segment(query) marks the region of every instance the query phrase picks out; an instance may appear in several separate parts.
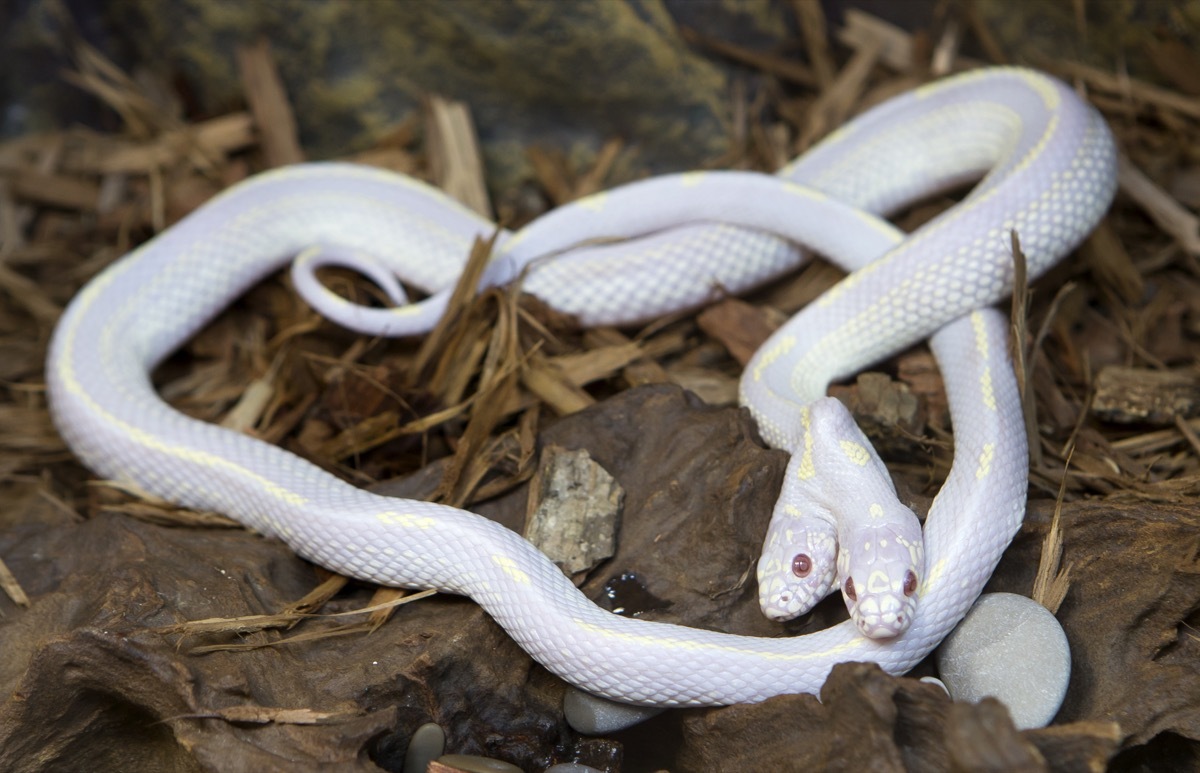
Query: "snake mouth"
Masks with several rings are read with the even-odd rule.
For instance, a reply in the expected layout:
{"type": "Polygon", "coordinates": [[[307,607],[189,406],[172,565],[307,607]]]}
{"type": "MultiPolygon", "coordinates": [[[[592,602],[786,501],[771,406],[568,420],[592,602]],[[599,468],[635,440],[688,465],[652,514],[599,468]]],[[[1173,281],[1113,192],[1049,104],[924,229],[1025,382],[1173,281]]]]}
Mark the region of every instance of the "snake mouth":
{"type": "Polygon", "coordinates": [[[785,622],[797,618],[804,610],[804,595],[785,587],[760,595],[760,606],[765,617],[775,622],[785,622]]]}
{"type": "Polygon", "coordinates": [[[783,623],[794,619],[800,614],[797,612],[793,612],[776,609],[772,609],[764,612],[764,615],[771,621],[783,623]]]}
{"type": "Polygon", "coordinates": [[[890,595],[878,596],[865,596],[857,603],[852,611],[852,616],[858,629],[863,636],[873,639],[891,639],[903,634],[911,624],[915,613],[915,604],[910,597],[890,595]]]}
{"type": "Polygon", "coordinates": [[[902,615],[896,617],[892,625],[880,624],[870,627],[868,631],[864,631],[864,634],[873,639],[885,639],[894,638],[904,632],[908,626],[906,617],[902,615]]]}
{"type": "Polygon", "coordinates": [[[865,637],[876,640],[884,640],[894,638],[902,633],[907,629],[907,625],[901,625],[899,618],[894,625],[887,625],[862,621],[856,621],[856,626],[861,634],[865,637]]]}

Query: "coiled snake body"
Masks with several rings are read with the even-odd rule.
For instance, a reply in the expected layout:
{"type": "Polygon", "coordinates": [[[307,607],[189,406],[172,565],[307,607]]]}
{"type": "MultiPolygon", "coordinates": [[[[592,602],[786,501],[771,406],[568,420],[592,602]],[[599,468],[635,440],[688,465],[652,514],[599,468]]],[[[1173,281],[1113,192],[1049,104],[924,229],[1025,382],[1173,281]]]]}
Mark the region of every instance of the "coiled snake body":
{"type": "Polygon", "coordinates": [[[435,294],[427,304],[397,310],[359,310],[306,281],[301,264],[297,285],[333,317],[361,329],[403,334],[429,329],[475,235],[489,236],[493,227],[410,178],[348,165],[315,163],[262,175],[230,190],[99,274],[74,298],[55,331],[46,367],[51,406],[59,432],[91,470],[189,507],[220,511],[288,543],[299,555],[336,571],[387,585],[432,588],[468,595],[487,610],[530,655],[565,680],[595,694],[646,705],[699,705],[757,701],[780,693],[817,692],[835,662],[870,660],[897,674],[911,668],[949,632],[974,601],[1022,519],[1027,471],[1025,441],[1002,317],[984,309],[1011,289],[1010,230],[1017,230],[1034,276],[1080,241],[1105,211],[1115,185],[1114,145],[1100,117],[1059,82],[1027,70],[1006,69],[961,76],[900,97],[864,115],[781,173],[786,182],[738,173],[675,176],[627,187],[557,211],[503,242],[488,281],[504,281],[529,262],[589,238],[653,232],[644,239],[571,251],[531,267],[524,288],[588,324],[628,322],[707,301],[717,286],[737,292],[794,267],[805,257],[793,242],[814,248],[857,271],[778,332],[758,353],[743,377],[743,394],[769,443],[800,447],[788,469],[789,481],[803,476],[803,432],[796,429],[797,408],[822,395],[827,384],[930,334],[948,386],[956,438],[954,467],[925,525],[925,567],[909,629],[886,643],[863,637],[851,622],[798,638],[752,638],[620,617],[594,606],[548,559],[517,535],[473,514],[445,506],[371,495],[274,446],[182,415],[159,399],[148,376],[154,367],[243,291],[315,244],[308,268],[324,260],[356,263],[377,274],[386,269],[435,294]],[[966,201],[907,238],[867,213],[889,213],[922,195],[987,175],[966,201]]]}

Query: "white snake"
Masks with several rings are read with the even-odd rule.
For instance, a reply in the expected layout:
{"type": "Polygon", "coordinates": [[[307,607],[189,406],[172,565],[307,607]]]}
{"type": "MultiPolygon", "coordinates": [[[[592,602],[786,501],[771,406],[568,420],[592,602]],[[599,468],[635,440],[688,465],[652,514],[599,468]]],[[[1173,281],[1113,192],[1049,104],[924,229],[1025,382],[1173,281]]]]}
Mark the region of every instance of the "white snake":
{"type": "Polygon", "coordinates": [[[73,300],[56,329],[46,367],[51,407],[60,433],[89,468],[188,507],[225,512],[334,571],[387,585],[436,588],[474,598],[537,662],[584,691],[645,705],[704,705],[759,701],[776,694],[818,691],[834,663],[870,660],[901,674],[929,653],[969,609],[1022,520],[1027,473],[1026,448],[1014,378],[1006,359],[1006,326],[998,313],[980,310],[1011,288],[1010,230],[1016,229],[1035,276],[1082,239],[1106,209],[1115,187],[1114,144],[1099,115],[1059,82],[1029,71],[1003,68],[954,78],[900,97],[862,116],[780,174],[811,189],[743,173],[683,175],[641,183],[558,210],[503,243],[487,281],[505,281],[529,261],[589,238],[631,235],[695,220],[737,222],[762,231],[710,223],[665,230],[642,240],[569,252],[533,266],[524,288],[588,324],[629,322],[705,302],[718,287],[737,292],[789,269],[804,259],[790,239],[822,251],[858,271],[779,331],[757,354],[743,378],[743,394],[769,443],[797,448],[784,488],[806,479],[804,428],[796,429],[797,406],[823,394],[825,385],[959,319],[931,340],[947,384],[956,437],[955,464],[926,521],[924,574],[915,593],[919,601],[906,632],[884,643],[860,635],[851,621],[801,638],[751,638],[615,616],[592,604],[548,559],[516,534],[479,516],[442,505],[370,495],[277,447],[182,415],[161,401],[148,378],[153,368],[249,286],[314,245],[296,275],[331,257],[382,275],[396,269],[412,284],[437,294],[427,303],[398,310],[362,310],[309,283],[303,292],[352,327],[404,334],[429,329],[475,235],[488,236],[494,227],[410,178],[349,165],[315,163],[261,175],[230,190],[98,275],[73,300]],[[985,181],[962,203],[903,242],[893,228],[836,200],[879,214],[986,173],[985,181]]]}

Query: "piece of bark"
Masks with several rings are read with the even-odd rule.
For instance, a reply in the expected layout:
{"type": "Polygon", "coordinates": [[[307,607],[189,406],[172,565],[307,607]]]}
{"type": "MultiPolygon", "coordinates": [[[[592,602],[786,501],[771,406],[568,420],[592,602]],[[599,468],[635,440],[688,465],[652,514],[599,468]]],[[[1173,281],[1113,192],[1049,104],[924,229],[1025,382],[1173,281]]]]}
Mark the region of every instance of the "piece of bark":
{"type": "Polygon", "coordinates": [[[305,158],[299,142],[296,120],[268,41],[261,37],[256,43],[238,47],[237,58],[241,79],[249,106],[259,132],[261,147],[268,167],[278,167],[302,162],[305,158]]]}
{"type": "Polygon", "coordinates": [[[1119,366],[1107,366],[1098,373],[1095,382],[1095,392],[1091,408],[1093,414],[1104,420],[1119,423],[1146,423],[1163,425],[1175,423],[1176,417],[1188,418],[1200,412],[1200,373],[1194,370],[1163,371],[1119,366]]]}
{"type": "MultiPolygon", "coordinates": [[[[1071,585],[1057,616],[1068,636],[1072,652],[1072,676],[1066,699],[1055,721],[1062,723],[1100,720],[1118,722],[1123,746],[1144,744],[1163,732],[1200,740],[1200,640],[1192,634],[1200,590],[1200,526],[1193,506],[1132,501],[1086,501],[1064,503],[1058,522],[1063,538],[1063,565],[1071,564],[1071,585]]],[[[1053,521],[1053,502],[1043,501],[1031,505],[1024,524],[986,590],[1031,589],[1044,539],[1053,521]]]]}
{"type": "Polygon", "coordinates": [[[886,457],[901,455],[918,456],[918,439],[925,426],[925,413],[920,401],[905,383],[893,380],[889,375],[875,372],[867,372],[859,375],[851,386],[832,385],[827,392],[842,401],[854,416],[857,423],[879,452],[886,457]]]}
{"type": "MultiPolygon", "coordinates": [[[[23,760],[63,760],[70,749],[97,754],[96,769],[118,769],[104,762],[103,749],[121,749],[129,762],[122,770],[309,770],[332,766],[353,771],[395,768],[417,726],[434,720],[446,729],[448,751],[488,755],[534,770],[571,758],[581,739],[567,728],[561,710],[563,683],[529,659],[489,617],[469,601],[443,595],[408,605],[379,630],[239,651],[193,654],[196,645],[277,642],[281,634],[264,631],[240,637],[212,634],[182,638],[149,630],[190,620],[269,613],[285,607],[320,582],[312,568],[280,543],[243,531],[166,528],[101,513],[76,526],[37,518],[0,532],[0,554],[31,597],[29,610],[0,597],[0,693],[10,697],[0,707],[0,770],[25,770],[23,760]],[[343,718],[330,724],[242,724],[210,718],[229,705],[318,712],[343,718]],[[65,716],[83,717],[80,723],[63,723],[65,716]]],[[[675,386],[636,389],[557,423],[542,440],[569,448],[585,448],[627,488],[621,543],[610,572],[596,573],[583,590],[601,600],[607,580],[626,571],[639,572],[655,595],[670,600],[670,607],[647,613],[660,619],[763,635],[778,629],[759,614],[752,584],[740,580],[756,554],[782,471],[783,455],[757,446],[743,412],[703,407],[675,386]]],[[[522,488],[477,509],[509,521],[523,513],[528,492],[522,488]]],[[[356,584],[321,611],[360,609],[371,597],[370,589],[356,584]]],[[[286,635],[326,630],[329,623],[310,621],[286,635]]]]}
{"type": "Polygon", "coordinates": [[[910,680],[893,680],[871,664],[836,665],[818,700],[812,696],[780,696],[759,704],[689,714],[682,721],[683,746],[679,759],[679,769],[714,771],[774,770],[887,771],[936,771],[969,770],[1014,771],[1101,769],[1118,745],[1112,723],[1082,723],[1052,730],[1016,731],[1003,705],[989,698],[978,704],[953,703],[939,687],[910,680]],[[787,732],[787,727],[804,727],[804,732],[787,732]]]}
{"type": "Polygon", "coordinates": [[[714,369],[679,363],[671,365],[667,371],[671,382],[687,389],[702,399],[705,403],[715,406],[734,406],[738,404],[739,390],[739,378],[714,369]]]}
{"type": "Polygon", "coordinates": [[[9,180],[8,185],[13,197],[27,202],[74,210],[93,212],[97,209],[100,198],[100,188],[98,184],[78,177],[34,171],[20,171],[9,180]]]}
{"type": "Polygon", "coordinates": [[[429,163],[438,187],[482,216],[489,219],[495,219],[484,178],[482,154],[470,109],[466,103],[447,99],[437,95],[430,95],[425,102],[429,163]]]}
{"type": "Polygon", "coordinates": [[[744,367],[763,342],[767,340],[777,327],[769,318],[766,311],[737,298],[729,298],[709,307],[698,315],[697,323],[704,332],[724,345],[735,360],[744,367]]]}
{"type": "MultiPolygon", "coordinates": [[[[25,611],[0,596],[0,694],[10,696],[0,707],[0,769],[22,771],[36,748],[52,763],[80,750],[97,756],[93,768],[106,770],[112,748],[134,761],[123,770],[311,769],[348,760],[343,769],[395,768],[417,726],[434,720],[446,729],[448,751],[483,754],[540,770],[580,741],[562,722],[562,682],[531,661],[474,603],[442,595],[407,605],[379,630],[241,651],[193,654],[196,644],[272,644],[280,633],[185,637],[147,630],[191,620],[278,611],[320,583],[313,569],[281,544],[243,531],[167,528],[101,513],[81,522],[33,514],[0,532],[0,552],[32,602],[25,611]],[[339,718],[331,724],[237,723],[211,718],[231,705],[316,713],[339,718]]],[[[631,390],[554,424],[541,441],[588,451],[627,491],[617,552],[581,589],[602,603],[614,578],[633,573],[662,604],[642,617],[751,635],[777,636],[818,629],[847,616],[839,598],[793,624],[777,625],[760,615],[752,569],[783,473],[786,454],[761,448],[745,411],[706,407],[677,387],[657,386],[631,390]]],[[[1200,641],[1191,635],[1200,585],[1197,561],[1200,527],[1188,506],[1132,502],[1065,502],[1059,524],[1073,581],[1058,615],[1071,643],[1075,672],[1053,736],[1020,734],[1022,759],[1032,759],[1027,740],[1053,769],[1098,769],[1119,744],[1151,770],[1178,749],[1155,738],[1200,739],[1200,641]]],[[[986,748],[980,733],[1009,733],[1002,720],[971,707],[955,708],[933,687],[887,677],[873,667],[838,668],[820,703],[810,696],[779,697],[759,705],[665,713],[647,723],[650,734],[683,725],[683,748],[665,748],[661,767],[684,770],[719,757],[729,765],[768,758],[744,729],[761,726],[791,765],[848,749],[847,769],[863,759],[926,761],[933,771],[986,748]],[[788,722],[760,722],[777,714],[788,722]]],[[[1029,592],[1053,503],[1037,501],[988,586],[992,591],[1029,592]]],[[[510,522],[524,512],[528,492],[521,488],[477,510],[510,522]]],[[[371,590],[355,584],[324,611],[360,608],[371,598],[371,590]]],[[[900,476],[903,487],[928,497],[926,475],[900,476]]],[[[323,631],[327,624],[312,620],[296,631],[323,631]]]]}

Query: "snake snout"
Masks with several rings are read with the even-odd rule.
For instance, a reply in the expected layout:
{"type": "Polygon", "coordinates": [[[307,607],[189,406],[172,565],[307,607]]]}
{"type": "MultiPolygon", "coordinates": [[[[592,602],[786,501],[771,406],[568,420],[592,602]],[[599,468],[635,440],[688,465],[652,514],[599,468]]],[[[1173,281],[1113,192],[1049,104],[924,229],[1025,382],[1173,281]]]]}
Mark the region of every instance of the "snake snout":
{"type": "Polygon", "coordinates": [[[831,527],[798,524],[785,517],[769,529],[757,567],[760,606],[764,615],[772,620],[780,622],[788,621],[808,612],[831,591],[836,581],[837,559],[836,535],[831,527]]]}
{"type": "MultiPolygon", "coordinates": [[[[847,595],[847,602],[850,607],[851,615],[862,635],[874,639],[887,639],[896,637],[905,632],[912,623],[916,606],[915,597],[907,592],[910,582],[915,591],[915,574],[910,572],[899,592],[890,589],[879,592],[870,592],[860,589],[853,601],[847,595]]],[[[852,582],[848,578],[847,585],[852,582]]]]}

